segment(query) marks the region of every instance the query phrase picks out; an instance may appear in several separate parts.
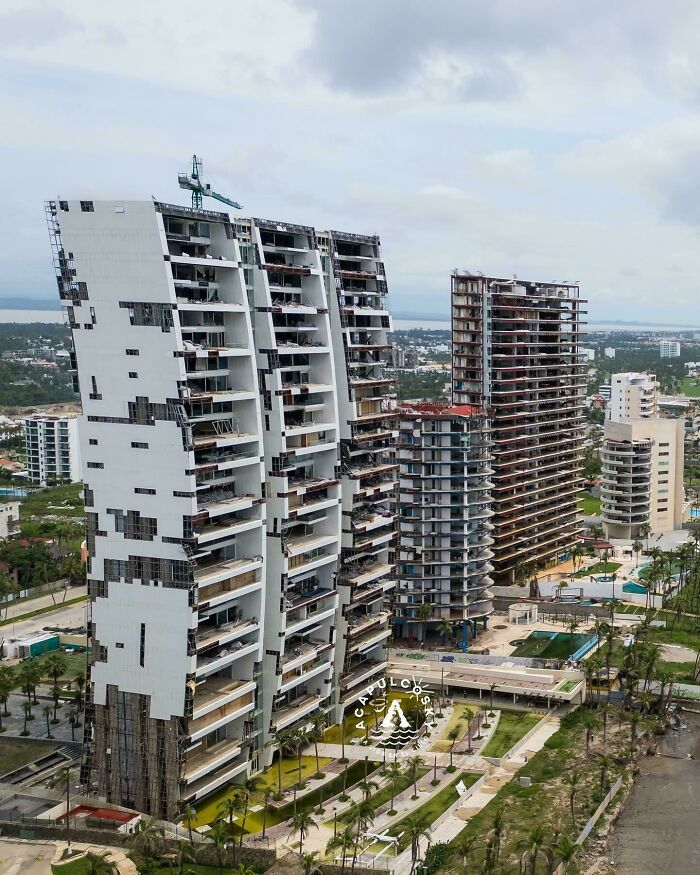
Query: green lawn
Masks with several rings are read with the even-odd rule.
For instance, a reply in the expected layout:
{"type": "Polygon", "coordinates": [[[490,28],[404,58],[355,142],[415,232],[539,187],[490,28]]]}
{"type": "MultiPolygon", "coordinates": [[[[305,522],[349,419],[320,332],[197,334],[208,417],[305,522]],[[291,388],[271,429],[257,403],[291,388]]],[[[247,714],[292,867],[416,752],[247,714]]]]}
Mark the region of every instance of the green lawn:
{"type": "Polygon", "coordinates": [[[593,574],[598,575],[611,574],[621,567],[621,563],[610,561],[599,561],[586,569],[578,571],[575,575],[576,578],[586,576],[593,574]]]}
{"type": "Polygon", "coordinates": [[[584,515],[589,516],[598,515],[600,514],[601,500],[592,496],[584,495],[583,497],[579,498],[578,503],[579,508],[584,515]]]}
{"type": "MultiPolygon", "coordinates": [[[[358,729],[357,723],[362,722],[369,726],[370,730],[374,727],[375,717],[380,722],[384,714],[376,714],[369,704],[365,705],[362,709],[366,719],[359,718],[353,713],[361,707],[359,704],[349,706],[342,724],[336,724],[327,728],[324,733],[323,742],[330,744],[341,744],[343,731],[345,735],[345,743],[349,744],[353,738],[363,738],[366,734],[365,729],[358,729]]],[[[389,703],[397,699],[404,699],[409,698],[411,694],[400,691],[391,691],[387,697],[389,703]]]]}
{"type": "Polygon", "coordinates": [[[21,500],[20,516],[44,516],[48,515],[69,516],[82,516],[84,512],[84,506],[80,494],[82,490],[82,484],[78,483],[44,489],[33,492],[21,500]]]}
{"type": "Polygon", "coordinates": [[[5,774],[21,767],[51,752],[56,749],[56,745],[50,743],[29,741],[18,738],[7,738],[0,734],[0,775],[5,774]]]}
{"type": "MultiPolygon", "coordinates": [[[[408,817],[417,818],[427,824],[431,824],[452,805],[460,798],[455,786],[461,779],[468,788],[482,776],[478,773],[464,772],[456,777],[446,786],[440,790],[424,803],[411,812],[408,817]]],[[[396,836],[403,832],[398,844],[397,853],[403,852],[410,842],[409,832],[405,829],[405,818],[398,822],[387,829],[389,835],[396,836]]]]}
{"type": "MultiPolygon", "coordinates": [[[[342,791],[344,776],[342,772],[337,776],[323,786],[297,799],[297,811],[314,808],[319,805],[321,798],[328,799],[342,791]]],[[[221,817],[219,806],[225,799],[233,795],[237,789],[234,784],[212,796],[207,804],[198,809],[197,818],[192,822],[195,827],[215,821],[221,817]]],[[[282,806],[269,806],[266,825],[269,827],[289,820],[293,813],[293,800],[282,806]]],[[[365,761],[357,761],[348,765],[347,788],[351,788],[356,783],[364,779],[365,761]]],[[[259,811],[251,812],[247,816],[245,825],[246,833],[254,833],[262,831],[263,811],[262,806],[259,811]]],[[[251,802],[251,806],[263,805],[262,793],[256,793],[251,802]]],[[[370,761],[368,765],[368,776],[378,768],[380,764],[370,761]]],[[[273,779],[269,776],[276,773],[275,767],[261,775],[272,783],[273,779]]],[[[306,760],[313,760],[313,772],[315,772],[315,759],[307,756],[306,760]]],[[[321,762],[329,763],[328,759],[321,762]]]]}
{"type": "MultiPolygon", "coordinates": [[[[47,661],[52,654],[60,654],[65,661],[67,667],[62,679],[69,680],[73,680],[77,674],[81,672],[85,675],[87,667],[87,653],[67,653],[60,651],[53,651],[52,653],[48,653],[32,658],[31,662],[44,666],[47,661]]],[[[23,663],[20,663],[14,667],[17,672],[23,663]]]]}
{"type": "Polygon", "coordinates": [[[498,723],[494,733],[484,749],[480,753],[485,756],[496,757],[502,757],[539,722],[543,715],[536,712],[501,711],[498,723]]]}
{"type": "Polygon", "coordinates": [[[693,377],[685,377],[680,381],[679,388],[679,394],[689,397],[700,397],[700,381],[693,377]]]}
{"type": "MultiPolygon", "coordinates": [[[[382,805],[391,800],[394,793],[392,789],[391,782],[370,796],[370,801],[375,811],[382,805]]],[[[397,796],[406,789],[413,783],[411,779],[406,773],[396,780],[395,796],[397,796]]],[[[419,768],[417,771],[417,780],[419,780],[429,772],[431,768],[419,768]]],[[[338,817],[338,822],[344,824],[349,823],[349,815],[345,814],[338,817]]]]}

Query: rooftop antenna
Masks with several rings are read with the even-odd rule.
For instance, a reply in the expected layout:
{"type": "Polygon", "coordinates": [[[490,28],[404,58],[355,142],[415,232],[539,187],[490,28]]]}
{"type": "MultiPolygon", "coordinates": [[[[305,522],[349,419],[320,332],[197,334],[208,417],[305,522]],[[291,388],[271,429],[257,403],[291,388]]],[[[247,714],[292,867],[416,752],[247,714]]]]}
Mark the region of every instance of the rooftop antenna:
{"type": "Polygon", "coordinates": [[[192,166],[191,173],[183,172],[178,174],[178,180],[179,186],[183,189],[191,191],[191,201],[193,209],[201,210],[203,207],[203,197],[210,197],[235,209],[242,209],[242,206],[237,202],[228,198],[212,189],[210,185],[202,182],[202,174],[203,162],[196,154],[192,156],[192,166]]]}

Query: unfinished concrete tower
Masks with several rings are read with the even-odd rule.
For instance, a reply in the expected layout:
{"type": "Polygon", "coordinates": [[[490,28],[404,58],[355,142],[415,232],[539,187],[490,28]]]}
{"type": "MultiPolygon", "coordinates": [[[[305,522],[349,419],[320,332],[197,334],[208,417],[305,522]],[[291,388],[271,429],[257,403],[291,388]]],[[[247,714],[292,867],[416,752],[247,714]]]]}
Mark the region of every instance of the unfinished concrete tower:
{"type": "Polygon", "coordinates": [[[490,415],[493,445],[494,579],[505,584],[519,577],[526,567],[546,567],[564,558],[575,543],[579,529],[577,499],[580,491],[585,423],[583,411],[585,381],[580,349],[582,302],[577,285],[502,279],[455,271],[452,277],[453,403],[481,406],[490,415]]]}

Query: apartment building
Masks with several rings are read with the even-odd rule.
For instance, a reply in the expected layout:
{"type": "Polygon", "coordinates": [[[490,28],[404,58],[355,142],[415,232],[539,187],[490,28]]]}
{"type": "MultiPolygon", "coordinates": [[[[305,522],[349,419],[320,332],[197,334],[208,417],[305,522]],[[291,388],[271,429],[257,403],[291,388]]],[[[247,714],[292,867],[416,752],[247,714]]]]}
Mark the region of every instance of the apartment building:
{"type": "Polygon", "coordinates": [[[333,348],[338,391],[342,517],[341,557],[338,579],[340,603],[337,623],[336,673],[339,687],[336,716],[361,696],[368,685],[382,677],[386,667],[385,646],[392,632],[391,600],[395,584],[395,553],[398,468],[394,447],[397,434],[396,391],[390,335],[391,319],[387,306],[388,287],[378,237],[332,231],[318,236],[324,264],[334,340],[333,348]]]}
{"type": "Polygon", "coordinates": [[[27,471],[28,478],[33,485],[40,486],[54,485],[61,483],[79,482],[81,478],[80,457],[77,416],[48,416],[34,415],[24,419],[24,429],[27,471]]]}
{"type": "Polygon", "coordinates": [[[681,343],[676,341],[661,340],[659,346],[660,354],[660,358],[669,358],[680,357],[681,351],[681,343]]]}
{"type": "Polygon", "coordinates": [[[3,501],[0,504],[0,540],[3,541],[17,537],[21,534],[20,525],[20,502],[16,501],[3,501]]]}
{"type": "Polygon", "coordinates": [[[516,579],[524,566],[547,566],[565,557],[576,540],[579,529],[577,499],[581,489],[584,423],[585,366],[580,355],[582,303],[577,285],[502,279],[456,271],[452,277],[453,404],[472,405],[487,411],[491,422],[494,529],[493,561],[495,582],[508,582],[516,579]]]}
{"type": "Polygon", "coordinates": [[[601,450],[602,479],[601,486],[601,512],[606,538],[632,540],[640,536],[642,526],[648,523],[655,535],[682,527],[683,499],[684,420],[680,419],[660,419],[657,392],[659,384],[652,374],[622,373],[611,375],[611,398],[608,407],[601,450]]]}
{"type": "Polygon", "coordinates": [[[684,491],[683,487],[684,423],[682,419],[635,419],[626,421],[606,421],[601,453],[601,513],[605,537],[630,541],[642,536],[642,526],[648,524],[655,535],[682,528],[684,491]]]}
{"type": "Polygon", "coordinates": [[[655,376],[647,373],[630,373],[612,374],[610,385],[610,395],[606,410],[606,419],[617,421],[656,418],[659,412],[657,394],[659,386],[655,376]]]}
{"type": "Polygon", "coordinates": [[[487,418],[477,407],[430,404],[406,404],[399,407],[399,530],[397,584],[395,603],[396,636],[404,639],[441,640],[447,645],[457,642],[464,648],[485,628],[492,609],[491,584],[493,532],[491,501],[491,443],[487,418]]]}
{"type": "Polygon", "coordinates": [[[152,202],[56,202],[46,205],[60,292],[72,329],[84,414],[81,438],[88,528],[90,627],[92,646],[82,782],[106,798],[169,819],[226,785],[262,768],[272,755],[266,741],[276,732],[303,723],[318,709],[338,720],[359,666],[368,678],[383,671],[384,600],[394,581],[392,489],[385,457],[394,435],[386,420],[395,399],[392,380],[381,374],[391,355],[378,239],[316,232],[310,228],[152,202]],[[381,522],[358,518],[371,498],[381,522]],[[370,415],[370,405],[382,407],[382,430],[370,415]],[[349,272],[342,257],[348,246],[353,267],[349,272]],[[355,623],[367,622],[366,638],[355,623]]]}

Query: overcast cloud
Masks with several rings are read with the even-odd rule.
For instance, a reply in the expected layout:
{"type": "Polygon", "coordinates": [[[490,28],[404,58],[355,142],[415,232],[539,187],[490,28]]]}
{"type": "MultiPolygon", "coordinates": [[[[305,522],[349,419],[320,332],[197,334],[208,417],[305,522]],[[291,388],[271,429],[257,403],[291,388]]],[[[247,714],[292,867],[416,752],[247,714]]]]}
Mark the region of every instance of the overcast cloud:
{"type": "Polygon", "coordinates": [[[0,214],[0,295],[55,295],[42,204],[54,197],[146,197],[183,201],[176,179],[194,151],[205,158],[205,172],[216,188],[243,202],[245,214],[381,234],[394,310],[448,313],[449,272],[456,266],[536,278],[581,281],[592,319],[654,319],[700,325],[700,51],[700,4],[687,0],[581,0],[577,3],[548,0],[215,0],[197,6],[183,0],[3,0],[0,9],[0,130],[4,207],[0,214]]]}

